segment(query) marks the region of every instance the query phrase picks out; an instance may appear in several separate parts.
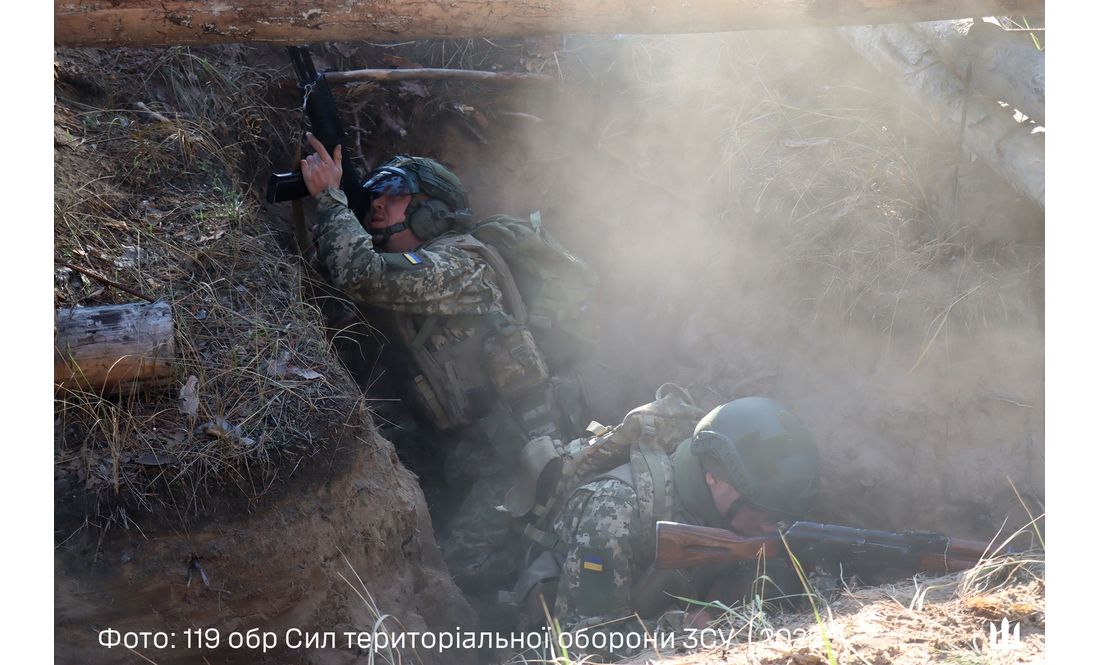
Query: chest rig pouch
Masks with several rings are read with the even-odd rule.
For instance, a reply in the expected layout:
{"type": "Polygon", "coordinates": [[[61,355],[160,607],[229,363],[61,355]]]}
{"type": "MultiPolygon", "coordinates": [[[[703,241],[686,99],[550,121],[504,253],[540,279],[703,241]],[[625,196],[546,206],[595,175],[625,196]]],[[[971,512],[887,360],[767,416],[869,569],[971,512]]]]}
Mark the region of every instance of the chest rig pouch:
{"type": "Polygon", "coordinates": [[[585,433],[588,437],[576,439],[567,444],[545,437],[530,441],[521,452],[519,478],[506,498],[505,508],[525,523],[522,533],[532,541],[527,566],[511,592],[500,592],[497,597],[501,602],[518,605],[524,620],[537,623],[542,615],[540,595],[552,608],[558,576],[570,546],[552,530],[554,521],[576,489],[597,480],[613,478],[631,487],[635,492],[642,533],[642,561],[651,561],[655,550],[655,523],[668,518],[677,510],[673,468],[669,455],[681,441],[689,437],[705,413],[697,407],[688,392],[675,384],[667,383],[658,388],[655,401],[632,410],[616,428],[607,428],[593,421],[585,433]]]}
{"type": "Polygon", "coordinates": [[[451,234],[431,241],[426,248],[444,244],[455,246],[475,254],[493,269],[502,292],[505,310],[478,317],[420,317],[398,312],[390,313],[393,329],[408,352],[419,373],[406,382],[405,394],[410,395],[422,417],[427,417],[443,430],[475,423],[479,425],[494,448],[501,452],[516,453],[530,437],[545,435],[563,436],[555,424],[561,411],[556,396],[559,381],[552,381],[544,358],[529,330],[521,322],[527,319],[527,311],[507,265],[494,248],[469,235],[451,234]],[[444,329],[475,331],[463,339],[436,349],[429,344],[431,335],[444,329]]]}

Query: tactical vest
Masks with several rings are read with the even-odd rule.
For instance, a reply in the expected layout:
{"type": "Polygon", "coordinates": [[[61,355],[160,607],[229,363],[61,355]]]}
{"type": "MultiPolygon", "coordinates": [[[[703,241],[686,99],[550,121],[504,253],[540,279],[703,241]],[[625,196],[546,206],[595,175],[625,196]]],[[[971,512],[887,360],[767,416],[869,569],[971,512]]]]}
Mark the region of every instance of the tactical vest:
{"type": "Polygon", "coordinates": [[[523,323],[528,317],[527,310],[507,264],[495,248],[467,234],[448,234],[426,243],[424,249],[446,245],[454,246],[475,254],[493,269],[502,292],[505,311],[474,317],[420,317],[400,312],[387,312],[391,328],[410,355],[418,373],[406,380],[405,394],[412,399],[421,416],[430,419],[441,430],[477,423],[495,449],[516,450],[531,438],[542,436],[571,437],[582,428],[583,409],[579,381],[568,375],[551,377],[546,362],[531,333],[523,323]],[[476,330],[473,336],[434,350],[428,343],[430,336],[443,328],[476,330]]]}
{"type": "Polygon", "coordinates": [[[599,280],[596,272],[584,261],[567,250],[550,235],[542,225],[539,212],[534,212],[526,219],[494,214],[469,229],[472,235],[497,250],[507,265],[527,309],[527,317],[518,319],[528,326],[546,360],[551,372],[555,373],[589,356],[595,351],[599,332],[596,292],[599,280]]]}
{"type": "Polygon", "coordinates": [[[500,592],[499,601],[519,605],[529,619],[541,617],[539,596],[552,597],[570,544],[560,540],[552,529],[555,520],[577,488],[602,479],[613,478],[630,486],[635,492],[642,531],[642,560],[648,561],[654,558],[656,521],[671,518],[677,509],[670,455],[681,442],[690,437],[705,412],[698,408],[686,390],[667,382],[658,389],[655,401],[632,410],[619,426],[610,429],[593,422],[585,433],[593,435],[566,444],[543,437],[529,442],[522,451],[520,476],[507,497],[505,507],[516,517],[527,521],[522,533],[534,543],[527,556],[528,562],[512,592],[500,592]]]}

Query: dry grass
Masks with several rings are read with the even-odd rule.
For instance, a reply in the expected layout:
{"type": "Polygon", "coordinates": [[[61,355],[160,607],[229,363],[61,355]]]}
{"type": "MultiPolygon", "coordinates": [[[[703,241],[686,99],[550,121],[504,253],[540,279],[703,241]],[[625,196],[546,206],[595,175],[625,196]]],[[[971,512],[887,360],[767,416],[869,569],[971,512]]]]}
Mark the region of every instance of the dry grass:
{"type": "MultiPolygon", "coordinates": [[[[251,501],[270,489],[280,468],[288,474],[303,457],[319,452],[332,428],[350,412],[359,394],[325,341],[318,314],[302,297],[303,275],[296,257],[283,250],[275,231],[261,217],[247,178],[272,167],[263,156],[274,148],[266,137],[281,116],[259,101],[273,71],[243,65],[238,49],[170,50],[59,51],[55,110],[55,258],[91,270],[171,305],[175,324],[178,382],[168,393],[103,398],[92,393],[60,394],[56,403],[55,442],[56,475],[76,479],[76,486],[115,502],[152,511],[165,499],[177,512],[199,511],[208,489],[235,487],[251,501]],[[181,401],[181,390],[191,381],[193,398],[181,401]]],[[[67,307],[131,301],[131,296],[62,267],[56,271],[55,305],[67,307]]]]}
{"type": "Polygon", "coordinates": [[[711,624],[715,632],[706,639],[723,645],[689,654],[649,652],[623,662],[698,665],[733,662],[760,665],[829,663],[828,649],[835,653],[835,662],[844,665],[913,665],[925,663],[989,664],[1041,662],[1045,660],[1045,558],[1041,551],[988,560],[973,570],[940,577],[917,576],[905,582],[840,592],[822,607],[823,617],[820,626],[810,613],[767,616],[754,609],[735,608],[711,624]],[[999,650],[990,648],[989,627],[992,622],[999,628],[1006,617],[1011,624],[1020,623],[1021,649],[999,650]]]}
{"type": "Polygon", "coordinates": [[[974,244],[963,220],[951,218],[941,196],[956,159],[956,145],[936,133],[926,114],[898,90],[884,89],[880,75],[828,31],[806,31],[678,36],[621,36],[609,72],[598,77],[609,93],[629,96],[638,104],[639,116],[607,127],[600,139],[600,149],[630,165],[632,173],[650,185],[674,192],[706,226],[699,233],[714,234],[714,219],[734,239],[750,234],[774,245],[779,258],[769,269],[770,279],[794,278],[804,289],[804,303],[818,316],[843,319],[869,318],[886,330],[903,328],[930,341],[950,313],[949,329],[970,334],[993,323],[1034,318],[1034,286],[1041,277],[1043,252],[1037,245],[1015,242],[974,244]]]}
{"type": "MultiPolygon", "coordinates": [[[[309,296],[319,289],[292,251],[289,229],[273,228],[253,187],[273,171],[287,169],[302,122],[296,91],[281,84],[292,77],[289,60],[278,48],[235,47],[94,50],[60,49],[56,57],[55,136],[55,257],[172,305],[176,331],[178,383],[167,393],[104,398],[90,393],[58,395],[55,426],[55,473],[103,500],[153,510],[166,499],[179,514],[201,511],[204,493],[219,488],[235,488],[251,500],[269,491],[280,474],[291,474],[303,457],[321,451],[334,427],[350,413],[359,394],[325,337],[320,315],[309,296]]],[[[351,154],[363,172],[396,153],[435,154],[440,117],[449,117],[476,134],[473,110],[489,111],[501,93],[476,86],[416,83],[347,86],[333,90],[352,141],[351,154]]],[[[449,40],[378,45],[344,43],[313,46],[314,61],[320,71],[410,65],[512,69],[525,52],[524,41],[449,40]]],[[[134,297],[61,266],[56,269],[55,306],[66,307],[129,302],[134,297]]]]}

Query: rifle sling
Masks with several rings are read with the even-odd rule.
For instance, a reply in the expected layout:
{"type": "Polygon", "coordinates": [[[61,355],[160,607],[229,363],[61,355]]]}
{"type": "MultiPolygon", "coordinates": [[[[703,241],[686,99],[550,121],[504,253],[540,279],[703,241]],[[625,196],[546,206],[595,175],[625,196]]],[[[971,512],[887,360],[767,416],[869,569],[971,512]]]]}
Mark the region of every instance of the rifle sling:
{"type": "Polygon", "coordinates": [[[428,315],[422,326],[419,330],[410,345],[417,350],[422,349],[431,333],[435,330],[439,317],[436,315],[428,315]]]}
{"type": "MultiPolygon", "coordinates": [[[[309,263],[309,256],[310,244],[305,222],[304,207],[301,199],[292,199],[292,208],[294,216],[296,240],[301,257],[309,263]]],[[[292,166],[292,172],[300,172],[302,157],[302,140],[305,116],[305,100],[303,100],[302,111],[302,117],[299,129],[299,136],[296,142],[295,156],[292,166]]]]}
{"type": "Polygon", "coordinates": [[[301,199],[294,199],[292,202],[292,207],[295,223],[295,232],[297,244],[302,257],[308,259],[309,244],[308,235],[306,231],[303,204],[301,199]]]}

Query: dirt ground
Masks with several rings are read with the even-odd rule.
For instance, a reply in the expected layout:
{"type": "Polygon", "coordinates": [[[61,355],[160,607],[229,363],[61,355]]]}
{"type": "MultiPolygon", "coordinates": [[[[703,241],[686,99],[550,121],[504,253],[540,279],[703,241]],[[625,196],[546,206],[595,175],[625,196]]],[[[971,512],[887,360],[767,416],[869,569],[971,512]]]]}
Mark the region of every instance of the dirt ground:
{"type": "MultiPolygon", "coordinates": [[[[976,163],[961,168],[957,211],[953,202],[955,146],[934,132],[918,107],[827,30],[665,37],[621,36],[384,45],[338,44],[316,49],[319,70],[416,64],[544,72],[561,84],[505,90],[450,84],[372,84],[337,93],[365,131],[355,131],[361,168],[400,152],[431,155],[454,169],[469,191],[475,215],[540,213],[546,229],[600,273],[601,348],[582,368],[595,420],[613,425],[668,380],[685,387],[704,410],[749,394],[778,398],[812,428],[823,453],[823,494],[811,521],[896,531],[912,527],[989,541],[1021,531],[1017,545],[1032,546],[1031,516],[1044,513],[1044,215],[976,163]]],[[[271,83],[288,72],[275,47],[193,50],[59,53],[55,253],[176,302],[190,346],[180,377],[206,366],[210,414],[257,424],[242,437],[276,442],[217,465],[192,431],[198,423],[179,416],[176,393],[148,402],[59,401],[56,437],[55,647],[57,662],[142,662],[143,654],[98,646],[96,631],[272,630],[363,631],[385,614],[408,630],[474,629],[476,617],[446,575],[431,533],[429,477],[422,489],[378,431],[389,406],[368,389],[363,415],[352,379],[325,348],[308,307],[287,319],[261,303],[298,300],[299,267],[290,251],[289,211],[260,203],[269,169],[286,167],[294,94],[271,83]],[[176,456],[182,490],[134,461],[143,450],[176,456]],[[270,371],[286,348],[297,365],[324,373],[325,388],[270,371]],[[254,383],[224,379],[218,362],[256,369],[254,383]],[[135,268],[123,260],[142,251],[172,258],[166,273],[154,257],[135,268]],[[279,410],[258,397],[275,382],[287,393],[279,410]],[[74,163],[106,190],[65,180],[74,163]],[[131,424],[121,440],[103,425],[105,415],[131,424]],[[117,162],[124,144],[144,150],[131,164],[117,162]],[[140,239],[171,232],[173,250],[140,239]],[[233,68],[228,84],[210,73],[210,65],[233,68]],[[221,95],[239,105],[229,116],[215,101],[221,95]],[[152,120],[136,103],[168,116],[167,124],[152,120]],[[285,324],[293,340],[270,333],[285,324]],[[134,75],[154,83],[135,88],[134,75]],[[142,500],[159,492],[175,499],[142,500]]],[[[840,662],[920,662],[966,655],[960,662],[1031,662],[1043,655],[1041,563],[976,587],[958,575],[917,609],[920,586],[860,592],[835,602],[840,662]],[[1009,593],[1023,594],[1026,651],[992,661],[983,631],[1009,593]],[[921,635],[954,625],[943,645],[921,635]],[[933,646],[902,657],[920,639],[933,646]]],[[[706,656],[716,662],[824,662],[822,640],[745,647],[706,656]]],[[[225,651],[205,655],[256,662],[367,663],[364,651],[307,649],[266,656],[225,651]]],[[[118,293],[58,269],[57,306],[122,300],[118,293]]],[[[155,662],[202,662],[203,653],[158,653],[155,662]]],[[[422,662],[454,662],[429,651],[422,662]]],[[[815,628],[804,615],[788,625],[815,628]]]]}

